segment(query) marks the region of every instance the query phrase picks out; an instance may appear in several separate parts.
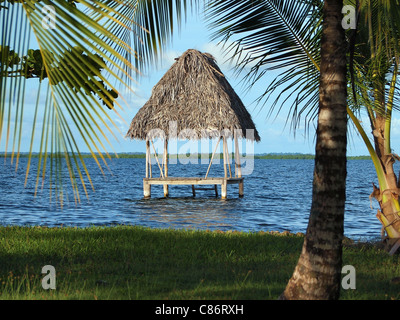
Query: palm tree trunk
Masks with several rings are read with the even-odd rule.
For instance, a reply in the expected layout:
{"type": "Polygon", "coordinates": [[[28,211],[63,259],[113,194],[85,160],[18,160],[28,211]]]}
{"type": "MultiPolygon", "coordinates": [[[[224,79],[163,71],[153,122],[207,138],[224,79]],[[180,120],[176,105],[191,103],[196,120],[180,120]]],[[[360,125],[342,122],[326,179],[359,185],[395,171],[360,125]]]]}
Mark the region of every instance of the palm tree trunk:
{"type": "MultiPolygon", "coordinates": [[[[382,224],[387,237],[387,239],[388,249],[392,249],[391,246],[400,240],[400,218],[399,214],[400,210],[399,193],[399,182],[393,167],[395,159],[389,147],[385,147],[387,140],[390,140],[390,135],[386,132],[385,127],[386,120],[382,115],[377,114],[372,124],[373,136],[375,144],[375,150],[380,161],[380,165],[382,168],[383,176],[379,182],[379,188],[376,188],[373,184],[373,191],[370,197],[374,197],[378,201],[380,208],[377,213],[377,217],[382,224]]],[[[393,254],[397,249],[395,246],[395,250],[390,252],[393,254]]]]}
{"type": "Polygon", "coordinates": [[[314,175],[312,204],[308,227],[299,261],[287,286],[280,299],[311,299],[315,300],[338,299],[340,292],[340,281],[342,261],[342,245],[345,197],[347,132],[346,43],[344,30],[341,25],[342,17],[343,0],[324,0],[324,13],[323,32],[321,46],[321,71],[316,151],[314,175]]]}

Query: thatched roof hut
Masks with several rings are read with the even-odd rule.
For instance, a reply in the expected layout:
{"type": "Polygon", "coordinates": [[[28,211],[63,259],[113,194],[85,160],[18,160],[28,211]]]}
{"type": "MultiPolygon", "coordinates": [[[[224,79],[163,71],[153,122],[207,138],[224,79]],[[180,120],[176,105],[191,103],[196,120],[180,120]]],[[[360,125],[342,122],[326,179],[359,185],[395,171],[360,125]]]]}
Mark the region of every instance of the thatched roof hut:
{"type": "Polygon", "coordinates": [[[202,139],[206,131],[209,137],[217,137],[218,133],[228,129],[232,134],[236,131],[240,137],[252,140],[259,141],[260,139],[251,116],[217,65],[214,58],[210,54],[191,49],[183,53],[154,87],[150,98],[134,117],[126,136],[132,139],[146,140],[148,133],[157,129],[163,132],[167,139],[178,137],[169,134],[171,122],[175,124],[178,133],[185,129],[195,133],[188,139],[202,139]],[[246,136],[246,129],[253,129],[252,134],[246,136]]]}

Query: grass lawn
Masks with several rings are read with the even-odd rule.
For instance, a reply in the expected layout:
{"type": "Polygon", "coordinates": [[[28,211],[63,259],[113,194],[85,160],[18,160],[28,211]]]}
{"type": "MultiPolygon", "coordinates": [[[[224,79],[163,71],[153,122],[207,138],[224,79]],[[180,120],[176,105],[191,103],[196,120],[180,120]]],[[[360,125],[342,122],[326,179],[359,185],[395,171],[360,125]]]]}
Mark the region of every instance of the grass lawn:
{"type": "MultiPolygon", "coordinates": [[[[276,299],[281,294],[297,263],[303,240],[303,236],[262,233],[216,232],[186,230],[156,229],[128,226],[109,227],[65,228],[23,227],[0,227],[0,299],[139,299],[155,300],[162,299],[176,300],[209,299],[239,299],[243,300],[276,299]],[[56,271],[56,289],[43,290],[42,279],[47,275],[40,273],[44,265],[53,265],[56,271]]],[[[342,290],[341,298],[365,300],[380,299],[400,299],[400,268],[398,255],[389,256],[387,252],[371,244],[351,244],[344,247],[343,264],[355,266],[356,274],[356,289],[342,290]]]]}

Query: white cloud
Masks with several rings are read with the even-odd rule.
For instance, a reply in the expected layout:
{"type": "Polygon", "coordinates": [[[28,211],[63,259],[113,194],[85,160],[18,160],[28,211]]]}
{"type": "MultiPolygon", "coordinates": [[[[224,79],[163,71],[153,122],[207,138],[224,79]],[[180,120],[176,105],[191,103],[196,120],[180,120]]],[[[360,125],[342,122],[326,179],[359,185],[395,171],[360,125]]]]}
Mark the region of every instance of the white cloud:
{"type": "Polygon", "coordinates": [[[392,134],[396,134],[396,135],[400,134],[400,119],[398,118],[392,117],[391,125],[392,130],[392,134]]]}
{"type": "Polygon", "coordinates": [[[234,65],[232,64],[230,60],[230,56],[226,51],[223,45],[221,45],[217,43],[211,42],[209,42],[202,46],[202,51],[210,54],[215,58],[218,65],[222,70],[227,70],[231,69],[234,65]]]}
{"type": "Polygon", "coordinates": [[[176,62],[175,59],[182,55],[183,52],[170,49],[172,50],[168,50],[163,56],[161,61],[161,65],[162,69],[169,69],[172,65],[172,64],[176,62]]]}
{"type": "MultiPolygon", "coordinates": [[[[231,50],[231,47],[235,49],[237,45],[235,42],[228,40],[228,41],[221,43],[207,42],[203,47],[203,49],[213,55],[216,59],[221,68],[222,67],[232,69],[239,62],[243,60],[241,59],[247,58],[251,55],[251,51],[241,48],[241,52],[240,56],[235,57],[232,59],[233,55],[236,50],[231,50]]],[[[246,63],[245,69],[251,68],[257,64],[259,60],[255,59],[248,63],[246,63]]]]}

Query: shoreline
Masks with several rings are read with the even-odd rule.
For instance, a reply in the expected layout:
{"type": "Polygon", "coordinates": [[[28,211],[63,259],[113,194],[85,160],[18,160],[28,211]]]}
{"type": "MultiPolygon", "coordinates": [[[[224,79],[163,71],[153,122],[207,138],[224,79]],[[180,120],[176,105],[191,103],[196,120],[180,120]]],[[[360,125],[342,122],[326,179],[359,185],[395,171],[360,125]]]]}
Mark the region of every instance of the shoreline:
{"type": "MultiPolygon", "coordinates": [[[[316,155],[310,154],[306,154],[296,153],[292,154],[278,153],[271,153],[267,154],[255,154],[253,159],[284,160],[314,160],[316,155]]],[[[121,159],[125,158],[140,159],[145,159],[146,155],[145,153],[117,153],[115,154],[110,154],[109,157],[113,159],[117,158],[121,159]]],[[[350,160],[371,160],[371,156],[362,155],[357,156],[348,156],[347,159],[350,160]]],[[[185,155],[185,157],[203,159],[211,158],[211,154],[194,154],[189,156],[185,155]]],[[[0,154],[0,158],[10,158],[13,156],[11,152],[7,153],[1,152],[0,154]]],[[[81,153],[82,158],[93,158],[93,155],[86,153],[81,153]]],[[[19,153],[19,158],[29,158],[29,153],[19,153]]],[[[31,158],[37,158],[40,156],[39,153],[32,153],[31,158]]],[[[183,155],[170,154],[168,158],[175,158],[183,155]]],[[[223,158],[222,154],[215,154],[214,158],[223,158]]],[[[242,155],[243,158],[251,156],[252,155],[242,155]]],[[[60,157],[64,157],[63,153],[60,157]]],[[[15,153],[13,157],[16,157],[15,153]]],[[[96,156],[100,156],[97,153],[96,156]]],[[[59,157],[54,155],[53,157],[59,157]]],[[[50,158],[50,155],[47,156],[50,158]]]]}
{"type": "MultiPolygon", "coordinates": [[[[139,225],[120,224],[104,225],[72,226],[74,225],[47,226],[37,225],[4,225],[0,224],[0,230],[6,228],[36,229],[52,230],[57,229],[76,230],[105,229],[124,228],[133,229],[137,228],[157,232],[165,232],[170,231],[175,232],[195,232],[215,234],[236,235],[269,235],[283,237],[299,237],[303,238],[306,234],[303,232],[292,232],[288,230],[281,231],[273,230],[244,231],[234,230],[205,229],[187,228],[176,228],[168,227],[164,228],[139,225]]],[[[352,245],[372,245],[383,248],[384,244],[382,240],[378,235],[372,239],[353,238],[343,235],[343,245],[351,246],[352,245]]]]}

